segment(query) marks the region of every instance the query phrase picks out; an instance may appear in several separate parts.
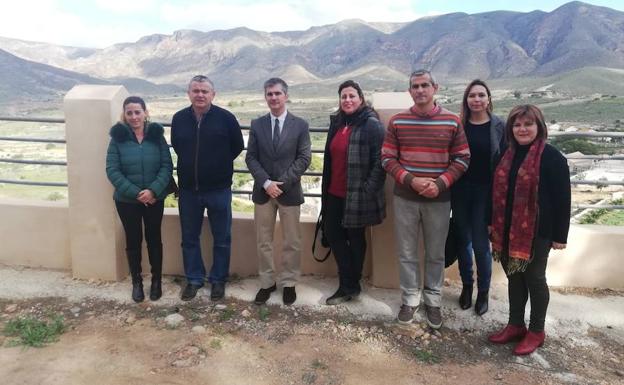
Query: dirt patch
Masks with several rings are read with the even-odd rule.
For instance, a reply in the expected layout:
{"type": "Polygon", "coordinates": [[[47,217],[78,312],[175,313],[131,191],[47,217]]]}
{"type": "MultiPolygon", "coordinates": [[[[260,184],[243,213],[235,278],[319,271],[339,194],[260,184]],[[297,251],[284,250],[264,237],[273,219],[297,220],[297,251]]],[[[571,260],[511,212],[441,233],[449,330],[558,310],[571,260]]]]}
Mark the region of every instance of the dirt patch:
{"type": "Polygon", "coordinates": [[[420,324],[404,327],[388,321],[362,320],[344,313],[329,315],[311,309],[274,306],[258,307],[243,301],[229,299],[221,304],[199,301],[172,306],[157,306],[148,302],[137,305],[93,299],[72,303],[63,298],[41,298],[34,300],[0,300],[1,326],[18,316],[43,317],[61,313],[68,328],[59,341],[42,348],[9,347],[11,338],[0,336],[0,375],[3,384],[123,384],[146,382],[165,384],[481,384],[558,384],[562,383],[607,384],[624,383],[621,370],[624,348],[600,329],[591,330],[592,345],[578,346],[569,341],[552,339],[536,354],[521,359],[511,356],[511,346],[493,346],[486,341],[487,330],[453,330],[443,327],[438,333],[420,324]],[[171,314],[179,314],[184,319],[174,328],[167,320],[171,314]]]}
{"type": "Polygon", "coordinates": [[[568,287],[550,287],[549,290],[565,295],[581,295],[587,297],[594,297],[598,298],[612,296],[624,296],[624,289],[597,288],[568,287]]]}

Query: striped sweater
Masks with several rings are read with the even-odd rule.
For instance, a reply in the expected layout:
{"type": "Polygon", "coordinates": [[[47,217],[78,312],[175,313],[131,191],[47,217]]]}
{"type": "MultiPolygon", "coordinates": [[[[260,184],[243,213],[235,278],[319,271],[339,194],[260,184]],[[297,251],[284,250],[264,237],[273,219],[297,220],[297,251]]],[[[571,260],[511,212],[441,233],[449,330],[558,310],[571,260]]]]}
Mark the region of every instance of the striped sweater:
{"type": "Polygon", "coordinates": [[[459,179],[468,167],[470,159],[470,151],[464,131],[458,116],[437,105],[429,115],[422,115],[415,112],[413,108],[395,115],[390,120],[381,152],[382,167],[396,180],[394,194],[407,199],[425,201],[448,201],[450,197],[450,186],[459,179]],[[439,196],[432,199],[426,198],[420,195],[410,187],[411,182],[414,177],[427,177],[434,178],[440,192],[439,196]]]}

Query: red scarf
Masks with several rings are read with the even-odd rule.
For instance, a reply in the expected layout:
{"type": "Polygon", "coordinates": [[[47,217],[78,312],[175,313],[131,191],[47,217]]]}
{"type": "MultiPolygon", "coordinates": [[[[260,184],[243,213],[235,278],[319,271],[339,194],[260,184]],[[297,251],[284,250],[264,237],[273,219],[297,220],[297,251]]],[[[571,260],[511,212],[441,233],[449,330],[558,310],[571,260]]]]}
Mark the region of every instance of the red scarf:
{"type": "MultiPolygon", "coordinates": [[[[532,246],[535,235],[538,212],[538,190],[541,158],[545,145],[545,141],[540,139],[534,141],[531,145],[526,156],[518,170],[515,186],[509,238],[507,265],[507,274],[511,274],[525,270],[532,257],[532,246]]],[[[493,179],[492,226],[491,240],[494,259],[498,261],[504,255],[503,248],[505,217],[510,171],[515,153],[515,148],[510,147],[501,160],[495,171],[493,179]]]]}

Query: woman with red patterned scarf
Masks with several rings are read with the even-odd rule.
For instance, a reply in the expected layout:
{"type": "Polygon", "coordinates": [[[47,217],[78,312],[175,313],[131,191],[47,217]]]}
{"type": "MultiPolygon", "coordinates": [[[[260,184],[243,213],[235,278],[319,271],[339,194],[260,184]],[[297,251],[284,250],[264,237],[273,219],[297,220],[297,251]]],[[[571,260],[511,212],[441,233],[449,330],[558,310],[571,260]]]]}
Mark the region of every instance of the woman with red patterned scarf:
{"type": "Polygon", "coordinates": [[[500,261],[508,279],[508,290],[510,311],[508,325],[500,331],[488,337],[491,342],[501,344],[520,340],[512,352],[516,355],[528,355],[543,344],[545,337],[544,326],[549,297],[549,291],[545,274],[550,249],[565,249],[569,227],[571,197],[569,171],[565,157],[555,148],[546,143],[547,129],[542,112],[534,105],[521,105],[513,108],[508,116],[505,131],[509,146],[497,167],[493,179],[492,218],[490,234],[494,259],[500,261]],[[531,302],[530,321],[528,331],[525,325],[525,306],[529,297],[531,302]]]}

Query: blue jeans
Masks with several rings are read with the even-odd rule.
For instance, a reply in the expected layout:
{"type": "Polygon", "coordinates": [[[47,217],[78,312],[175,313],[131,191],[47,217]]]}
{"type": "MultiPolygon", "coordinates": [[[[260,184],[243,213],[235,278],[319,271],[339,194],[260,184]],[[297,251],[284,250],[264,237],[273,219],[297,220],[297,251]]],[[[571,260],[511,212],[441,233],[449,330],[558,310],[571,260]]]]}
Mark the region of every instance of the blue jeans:
{"type": "Polygon", "coordinates": [[[203,286],[206,275],[206,271],[201,253],[200,242],[201,230],[205,209],[207,213],[213,240],[213,261],[208,280],[212,283],[224,283],[228,280],[231,248],[231,235],[232,213],[231,207],[232,193],[230,188],[203,192],[197,192],[186,189],[180,189],[179,202],[179,209],[182,237],[182,246],[184,269],[188,283],[196,285],[203,286]]]}
{"type": "Polygon", "coordinates": [[[452,214],[458,241],[458,262],[461,279],[464,285],[473,285],[473,249],[477,268],[477,286],[479,291],[489,290],[492,270],[492,258],[487,227],[488,223],[487,213],[488,201],[491,197],[491,186],[461,180],[452,187],[452,214]]]}

